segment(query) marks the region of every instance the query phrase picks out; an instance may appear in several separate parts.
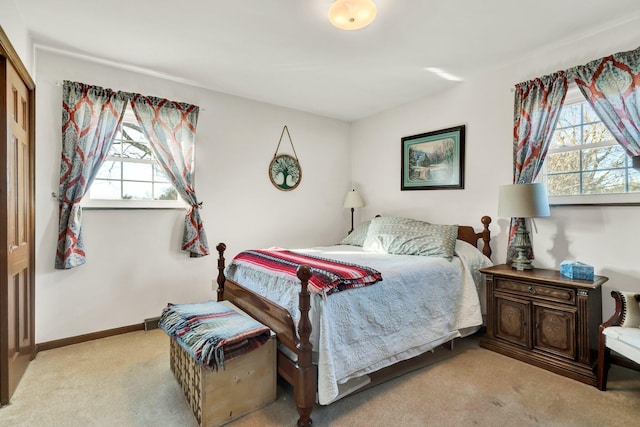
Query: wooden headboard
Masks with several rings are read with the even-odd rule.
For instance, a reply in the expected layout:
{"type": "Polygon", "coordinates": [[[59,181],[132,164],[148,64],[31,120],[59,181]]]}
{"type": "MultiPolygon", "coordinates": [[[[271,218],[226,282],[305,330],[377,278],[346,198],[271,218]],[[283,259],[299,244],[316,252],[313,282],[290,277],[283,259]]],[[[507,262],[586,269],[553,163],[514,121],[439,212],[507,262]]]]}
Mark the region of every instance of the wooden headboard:
{"type": "Polygon", "coordinates": [[[491,235],[490,237],[489,225],[492,220],[490,216],[484,216],[480,219],[483,225],[483,231],[476,233],[473,226],[458,226],[458,239],[465,241],[478,248],[481,249],[482,253],[490,259],[492,252],[490,245],[491,235]],[[481,238],[482,240],[482,245],[481,247],[477,244],[481,238]]]}

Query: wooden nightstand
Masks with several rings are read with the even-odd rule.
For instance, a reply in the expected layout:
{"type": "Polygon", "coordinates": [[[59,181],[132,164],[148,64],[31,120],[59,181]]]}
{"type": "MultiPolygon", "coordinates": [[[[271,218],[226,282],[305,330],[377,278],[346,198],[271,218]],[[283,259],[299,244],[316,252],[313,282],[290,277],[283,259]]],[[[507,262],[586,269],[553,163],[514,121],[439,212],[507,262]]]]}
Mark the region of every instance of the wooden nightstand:
{"type": "Polygon", "coordinates": [[[518,271],[506,264],[479,270],[486,275],[487,319],[487,332],[479,344],[483,347],[591,385],[596,385],[595,367],[597,363],[598,329],[602,316],[601,285],[607,281],[607,277],[595,276],[594,281],[570,279],[563,276],[556,270],[538,269],[518,271]]]}

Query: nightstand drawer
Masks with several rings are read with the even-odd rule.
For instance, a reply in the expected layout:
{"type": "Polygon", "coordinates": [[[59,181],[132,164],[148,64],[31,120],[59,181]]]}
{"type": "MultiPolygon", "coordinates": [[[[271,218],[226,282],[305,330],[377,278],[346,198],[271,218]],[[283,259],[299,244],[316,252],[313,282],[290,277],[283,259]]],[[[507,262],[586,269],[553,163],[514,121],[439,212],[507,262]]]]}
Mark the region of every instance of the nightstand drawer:
{"type": "Polygon", "coordinates": [[[523,282],[495,277],[495,290],[500,291],[540,298],[545,300],[575,305],[576,295],[574,289],[567,289],[556,287],[551,287],[530,283],[523,282]]]}

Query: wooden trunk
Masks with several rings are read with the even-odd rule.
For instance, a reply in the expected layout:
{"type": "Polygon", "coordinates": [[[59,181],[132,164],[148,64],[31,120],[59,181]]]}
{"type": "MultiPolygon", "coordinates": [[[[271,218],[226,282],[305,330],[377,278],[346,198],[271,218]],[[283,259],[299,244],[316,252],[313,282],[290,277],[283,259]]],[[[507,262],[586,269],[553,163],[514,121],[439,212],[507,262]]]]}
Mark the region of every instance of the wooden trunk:
{"type": "Polygon", "coordinates": [[[276,336],[272,334],[271,338],[259,348],[226,363],[225,369],[213,370],[201,366],[172,338],[170,342],[170,364],[172,372],[180,385],[190,406],[201,427],[221,426],[276,400],[276,336]]]}

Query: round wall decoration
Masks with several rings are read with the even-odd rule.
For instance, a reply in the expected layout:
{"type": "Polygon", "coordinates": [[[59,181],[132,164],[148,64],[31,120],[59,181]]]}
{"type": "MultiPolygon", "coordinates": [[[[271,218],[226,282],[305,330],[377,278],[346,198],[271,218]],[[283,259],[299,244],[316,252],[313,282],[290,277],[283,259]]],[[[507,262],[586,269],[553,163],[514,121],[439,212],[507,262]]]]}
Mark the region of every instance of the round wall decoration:
{"type": "Polygon", "coordinates": [[[274,157],[269,166],[269,176],[273,185],[280,190],[285,191],[290,191],[294,189],[300,184],[302,173],[300,165],[287,126],[285,125],[282,132],[274,157]],[[278,155],[278,150],[285,131],[287,132],[294,154],[294,156],[284,154],[278,155]]]}
{"type": "Polygon", "coordinates": [[[302,172],[297,159],[289,155],[284,154],[278,155],[271,161],[269,168],[269,173],[271,181],[276,188],[285,191],[289,191],[295,189],[300,183],[302,172]]]}

